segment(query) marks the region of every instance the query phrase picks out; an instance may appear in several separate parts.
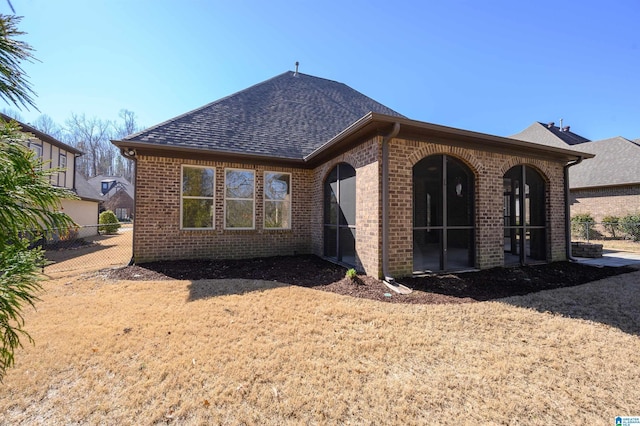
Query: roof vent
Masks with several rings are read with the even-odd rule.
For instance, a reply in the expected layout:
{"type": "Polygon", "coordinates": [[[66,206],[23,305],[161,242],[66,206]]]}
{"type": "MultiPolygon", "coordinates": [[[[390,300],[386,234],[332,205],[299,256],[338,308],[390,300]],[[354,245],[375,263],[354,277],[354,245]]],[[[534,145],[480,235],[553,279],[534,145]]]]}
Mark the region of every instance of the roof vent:
{"type": "Polygon", "coordinates": [[[552,128],[555,124],[554,122],[549,122],[547,125],[548,128],[552,128]]]}
{"type": "Polygon", "coordinates": [[[569,132],[570,128],[570,126],[567,126],[563,128],[562,131],[565,132],[569,132]]]}
{"type": "Polygon", "coordinates": [[[299,63],[297,60],[295,63],[295,70],[294,77],[298,77],[298,71],[299,63]]]}

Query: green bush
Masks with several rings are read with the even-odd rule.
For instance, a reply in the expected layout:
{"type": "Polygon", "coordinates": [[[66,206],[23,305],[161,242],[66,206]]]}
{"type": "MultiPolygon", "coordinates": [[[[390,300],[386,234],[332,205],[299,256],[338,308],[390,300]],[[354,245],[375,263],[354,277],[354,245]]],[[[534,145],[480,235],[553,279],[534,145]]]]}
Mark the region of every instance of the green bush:
{"type": "Polygon", "coordinates": [[[593,235],[594,231],[594,226],[595,222],[593,218],[590,213],[585,213],[572,216],[571,221],[571,235],[578,237],[588,239],[590,235],[593,235]]]}
{"type": "Polygon", "coordinates": [[[622,231],[626,234],[628,238],[632,239],[634,241],[640,241],[640,214],[629,214],[629,215],[622,217],[619,222],[619,226],[622,231]]]}
{"type": "Polygon", "coordinates": [[[620,228],[619,224],[620,218],[615,216],[606,216],[602,219],[602,223],[605,230],[607,232],[614,238],[617,238],[616,232],[620,230],[620,228]]]}
{"type": "Polygon", "coordinates": [[[115,214],[111,210],[107,210],[102,212],[99,216],[99,224],[102,226],[99,226],[99,232],[107,234],[115,234],[121,226],[115,214]]]}
{"type": "Polygon", "coordinates": [[[353,281],[357,278],[357,273],[355,269],[352,268],[346,271],[345,277],[353,281]]]}

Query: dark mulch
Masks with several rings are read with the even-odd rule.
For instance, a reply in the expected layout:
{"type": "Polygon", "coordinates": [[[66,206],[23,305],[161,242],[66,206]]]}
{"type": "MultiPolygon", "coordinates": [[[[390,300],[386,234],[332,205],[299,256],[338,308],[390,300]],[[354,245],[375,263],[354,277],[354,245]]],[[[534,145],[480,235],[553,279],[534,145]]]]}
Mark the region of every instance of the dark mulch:
{"type": "Polygon", "coordinates": [[[114,279],[137,280],[156,280],[245,279],[275,281],[286,284],[308,287],[352,296],[398,303],[460,303],[491,300],[516,295],[522,295],[543,290],[573,286],[637,270],[629,267],[609,267],[599,268],[571,262],[557,262],[549,264],[492,269],[474,272],[440,274],[424,277],[399,279],[401,283],[414,290],[410,295],[400,295],[389,290],[381,281],[369,276],[359,275],[355,282],[345,278],[346,268],[312,255],[300,255],[241,260],[188,260],[155,262],[104,271],[106,277],[114,279]]]}

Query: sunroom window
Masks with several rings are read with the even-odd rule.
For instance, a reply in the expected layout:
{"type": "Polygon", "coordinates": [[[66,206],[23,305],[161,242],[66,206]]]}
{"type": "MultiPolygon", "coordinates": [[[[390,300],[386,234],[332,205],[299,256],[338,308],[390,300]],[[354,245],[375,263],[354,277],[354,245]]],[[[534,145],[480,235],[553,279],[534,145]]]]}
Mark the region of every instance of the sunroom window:
{"type": "Polygon", "coordinates": [[[225,229],[255,229],[255,222],[254,218],[255,214],[255,172],[251,170],[237,169],[225,169],[225,229]]]}
{"type": "Polygon", "coordinates": [[[264,229],[291,229],[291,173],[270,172],[268,171],[264,173],[264,229]]]}
{"type": "Polygon", "coordinates": [[[181,202],[181,225],[182,229],[214,229],[214,198],[215,176],[215,169],[211,168],[194,166],[183,166],[182,171],[181,202]]]}

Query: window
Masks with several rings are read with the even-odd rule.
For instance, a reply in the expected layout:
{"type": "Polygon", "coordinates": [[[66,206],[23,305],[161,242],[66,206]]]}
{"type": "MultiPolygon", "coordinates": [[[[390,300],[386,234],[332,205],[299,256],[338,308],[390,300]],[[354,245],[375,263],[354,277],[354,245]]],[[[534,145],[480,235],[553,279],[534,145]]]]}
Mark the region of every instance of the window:
{"type": "Polygon", "coordinates": [[[66,154],[61,153],[59,154],[59,158],[58,167],[62,169],[63,169],[58,175],[58,185],[63,187],[66,186],[66,178],[67,158],[66,154]]]}
{"type": "Polygon", "coordinates": [[[43,157],[43,149],[42,145],[31,142],[29,144],[29,148],[35,153],[37,158],[42,159],[43,157]]]}
{"type": "Polygon", "coordinates": [[[59,154],[59,167],[65,169],[66,169],[67,165],[67,159],[66,154],[61,154],[63,153],[59,154]]]}
{"type": "Polygon", "coordinates": [[[181,205],[181,229],[214,229],[214,198],[215,176],[215,169],[211,168],[192,166],[183,166],[182,170],[181,205]]]}
{"type": "Polygon", "coordinates": [[[291,174],[287,173],[269,172],[264,172],[264,229],[291,229],[291,174]]]}
{"type": "Polygon", "coordinates": [[[340,163],[330,172],[324,183],[324,256],[331,258],[349,265],[356,265],[356,172],[353,167],[345,163],[340,163]]]}
{"type": "Polygon", "coordinates": [[[225,229],[255,229],[254,215],[255,172],[251,170],[233,169],[225,169],[225,229]]]}

